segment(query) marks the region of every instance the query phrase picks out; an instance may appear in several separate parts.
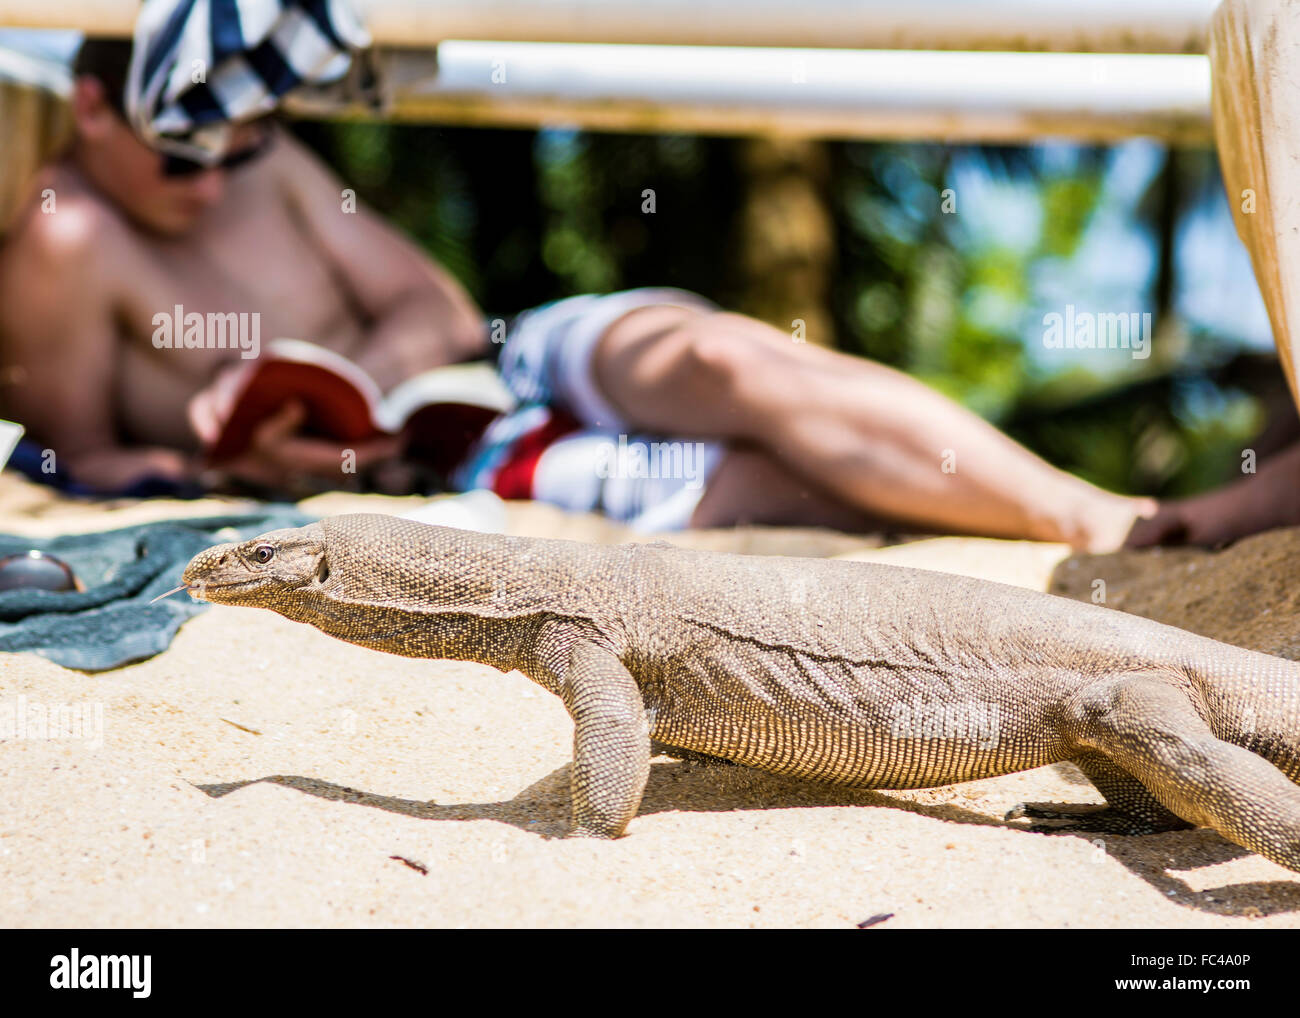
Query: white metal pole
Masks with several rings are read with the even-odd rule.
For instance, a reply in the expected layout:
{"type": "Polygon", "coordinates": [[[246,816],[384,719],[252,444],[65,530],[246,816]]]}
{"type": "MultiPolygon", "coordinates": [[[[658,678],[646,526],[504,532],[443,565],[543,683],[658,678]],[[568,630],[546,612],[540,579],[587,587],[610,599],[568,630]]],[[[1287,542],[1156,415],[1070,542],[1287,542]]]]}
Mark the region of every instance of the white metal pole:
{"type": "Polygon", "coordinates": [[[438,47],[436,74],[432,56],[421,51],[386,52],[397,118],[483,125],[524,126],[563,124],[600,129],[735,134],[778,134],[817,137],[1020,141],[1049,135],[1099,140],[1147,134],[1183,143],[1210,141],[1210,71],[1207,57],[1184,55],[1046,54],[871,51],[550,44],[450,41],[438,47]]]}

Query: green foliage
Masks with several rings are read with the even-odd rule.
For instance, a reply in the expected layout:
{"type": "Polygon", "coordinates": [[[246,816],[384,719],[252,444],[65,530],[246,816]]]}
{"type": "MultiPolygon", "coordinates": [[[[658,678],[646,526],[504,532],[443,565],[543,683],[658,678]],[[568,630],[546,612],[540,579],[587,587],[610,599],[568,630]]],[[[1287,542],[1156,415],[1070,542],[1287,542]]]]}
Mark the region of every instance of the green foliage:
{"type": "Polygon", "coordinates": [[[960,222],[953,192],[947,192],[954,150],[938,146],[842,145],[837,176],[840,220],[844,231],[837,305],[845,325],[843,344],[848,348],[908,371],[992,420],[1003,421],[1034,383],[1021,336],[1021,312],[1029,295],[1028,275],[1041,258],[1073,253],[1088,222],[1100,186],[1097,172],[1046,179],[1035,193],[1042,210],[1040,235],[1029,248],[1017,249],[995,239],[954,244],[954,223],[960,222]]]}
{"type": "MultiPolygon", "coordinates": [[[[1124,369],[1100,374],[1078,361],[1048,364],[1031,357],[1025,318],[1035,269],[1051,260],[1069,260],[1078,250],[1102,197],[1105,150],[1085,150],[1072,165],[1048,171],[1034,164],[1026,150],[980,150],[992,186],[1011,180],[1027,181],[1021,200],[1037,203],[1037,235],[1011,244],[996,231],[964,233],[960,207],[944,200],[959,149],[922,145],[838,146],[836,218],[841,227],[839,284],[834,298],[844,347],[914,374],[999,425],[1052,462],[1112,490],[1167,495],[1185,494],[1221,483],[1238,467],[1240,451],[1263,424],[1258,402],[1245,392],[1216,387],[1209,376],[1229,352],[1222,343],[1200,335],[1182,349],[1182,363],[1131,360],[1124,369]]],[[[1154,217],[1171,207],[1160,189],[1169,184],[1161,177],[1139,203],[1139,215],[1154,217]]]]}
{"type": "Polygon", "coordinates": [[[346,121],[294,123],[294,132],[324,157],[360,198],[399,226],[448,268],[490,313],[511,313],[569,294],[644,285],[681,285],[726,299],[735,283],[726,255],[735,211],[731,142],[696,137],[599,135],[564,131],[500,131],[346,121]],[[643,212],[643,190],[655,191],[655,212],[643,212]]]}

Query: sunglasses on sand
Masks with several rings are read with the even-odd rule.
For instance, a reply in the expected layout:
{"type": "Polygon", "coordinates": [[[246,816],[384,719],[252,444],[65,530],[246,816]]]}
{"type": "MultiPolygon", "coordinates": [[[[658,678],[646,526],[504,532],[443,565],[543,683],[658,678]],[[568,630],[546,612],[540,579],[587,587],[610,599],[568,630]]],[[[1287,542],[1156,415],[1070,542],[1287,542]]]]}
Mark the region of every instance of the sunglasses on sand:
{"type": "Polygon", "coordinates": [[[0,591],[19,589],[42,589],[52,591],[82,591],[84,587],[67,564],[54,556],[37,550],[0,558],[0,591]]]}

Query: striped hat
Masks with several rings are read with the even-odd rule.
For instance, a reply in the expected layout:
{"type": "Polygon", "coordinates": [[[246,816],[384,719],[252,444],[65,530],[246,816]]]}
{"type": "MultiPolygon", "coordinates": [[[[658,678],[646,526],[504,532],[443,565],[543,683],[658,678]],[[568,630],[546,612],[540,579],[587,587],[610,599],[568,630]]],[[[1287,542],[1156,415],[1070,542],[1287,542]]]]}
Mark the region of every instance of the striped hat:
{"type": "Polygon", "coordinates": [[[356,85],[353,55],[370,46],[370,37],[347,0],[145,0],[135,27],[133,53],[125,91],[126,112],[131,125],[148,144],[161,151],[211,165],[225,154],[233,125],[273,110],[285,94],[298,89],[335,91],[340,102],[358,98],[357,89],[340,88],[341,83],[356,85]]]}

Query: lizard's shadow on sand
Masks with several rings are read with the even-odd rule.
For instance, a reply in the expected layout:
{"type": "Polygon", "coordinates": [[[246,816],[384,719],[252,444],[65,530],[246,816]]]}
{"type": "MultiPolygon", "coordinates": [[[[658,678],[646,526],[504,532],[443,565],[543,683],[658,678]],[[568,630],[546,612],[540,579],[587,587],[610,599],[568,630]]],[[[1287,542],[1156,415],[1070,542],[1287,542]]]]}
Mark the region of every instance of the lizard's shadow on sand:
{"type": "MultiPolygon", "coordinates": [[[[1300,911],[1300,881],[1286,880],[1229,884],[1198,891],[1174,874],[1230,861],[1252,855],[1250,851],[1227,840],[1211,829],[1198,828],[1143,836],[1121,836],[1081,831],[1063,831],[1046,835],[1026,830],[1026,835],[1040,837],[1069,837],[1083,839],[1145,881],[1174,903],[1216,915],[1254,918],[1300,911]]],[[[1080,798],[1095,798],[1096,791],[1089,781],[1070,764],[1055,764],[1050,768],[1068,782],[1088,791],[1080,798]]],[[[1001,822],[994,825],[1024,829],[1028,822],[1001,822]]]]}
{"type": "MultiPolygon", "coordinates": [[[[1025,830],[1022,824],[1008,822],[949,803],[923,803],[885,792],[803,782],[742,767],[714,766],[692,762],[655,760],[638,816],[664,812],[723,812],[827,806],[887,807],[946,822],[1025,830]]],[[[1172,902],[1212,914],[1228,916],[1261,916],[1300,911],[1300,881],[1274,881],[1234,884],[1197,891],[1172,873],[1220,863],[1250,854],[1212,831],[1200,829],[1137,837],[1126,837],[1077,832],[1048,835],[1025,831],[1024,837],[1080,837],[1094,844],[1172,902]]],[[[352,803],[406,816],[438,821],[494,820],[546,838],[561,838],[567,830],[569,806],[569,765],[564,765],[507,800],[446,805],[377,794],[298,775],[272,775],[250,780],[195,786],[214,799],[260,782],[284,786],[325,800],[352,803]]]]}

